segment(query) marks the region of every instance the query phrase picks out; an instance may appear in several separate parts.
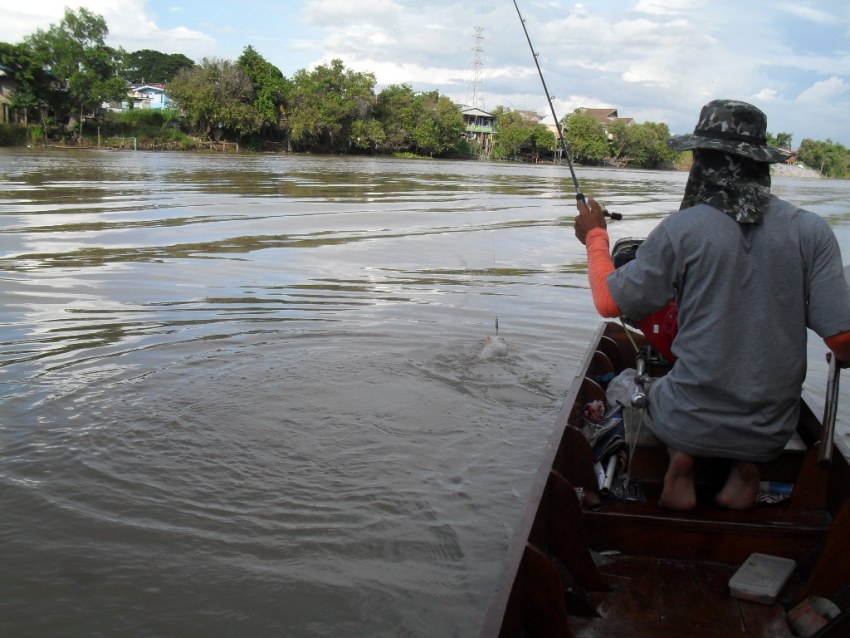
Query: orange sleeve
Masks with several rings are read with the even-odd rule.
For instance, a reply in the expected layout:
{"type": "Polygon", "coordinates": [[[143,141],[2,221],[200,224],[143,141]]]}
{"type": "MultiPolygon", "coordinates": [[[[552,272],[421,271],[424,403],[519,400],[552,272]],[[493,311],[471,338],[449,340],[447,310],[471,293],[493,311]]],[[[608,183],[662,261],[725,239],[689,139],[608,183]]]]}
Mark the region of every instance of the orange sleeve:
{"type": "Polygon", "coordinates": [[[838,361],[844,364],[850,363],[850,330],[830,337],[825,338],[824,341],[828,348],[835,353],[838,361]]]}
{"type": "Polygon", "coordinates": [[[585,239],[588,257],[588,270],[589,280],[595,307],[602,317],[616,317],[623,314],[614,300],[608,287],[607,280],[608,275],[615,270],[610,253],[608,232],[603,228],[594,228],[588,232],[585,239]]]}

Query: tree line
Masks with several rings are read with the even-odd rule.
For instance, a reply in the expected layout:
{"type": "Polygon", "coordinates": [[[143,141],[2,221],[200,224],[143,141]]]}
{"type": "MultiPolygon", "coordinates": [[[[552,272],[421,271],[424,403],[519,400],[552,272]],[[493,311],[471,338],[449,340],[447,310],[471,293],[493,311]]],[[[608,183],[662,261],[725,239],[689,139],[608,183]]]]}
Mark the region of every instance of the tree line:
{"type": "MultiPolygon", "coordinates": [[[[615,120],[606,127],[585,109],[578,109],[562,120],[562,130],[572,161],[578,164],[646,168],[670,167],[680,155],[666,144],[671,135],[667,124],[648,122],[638,124],[621,119],[615,120]]],[[[554,132],[534,119],[525,117],[520,113],[499,107],[495,110],[497,135],[494,147],[494,157],[502,159],[524,156],[535,161],[539,156],[558,151],[560,144],[554,132]]]]}
{"type": "Polygon", "coordinates": [[[249,45],[236,62],[206,58],[199,64],[180,70],[169,84],[169,94],[195,133],[210,137],[240,139],[250,145],[281,143],[288,150],[332,152],[366,152],[409,153],[432,156],[450,156],[464,153],[463,139],[464,121],[460,109],[448,98],[436,92],[416,92],[408,85],[391,85],[375,94],[375,74],[356,72],[347,68],[338,59],[309,71],[301,68],[290,80],[249,45]]]}
{"type": "MultiPolygon", "coordinates": [[[[76,11],[67,8],[61,22],[26,37],[20,44],[0,43],[0,61],[17,81],[10,107],[24,114],[24,123],[34,122],[45,135],[74,136],[79,140],[94,123],[107,134],[139,133],[155,147],[179,148],[193,145],[192,138],[238,142],[247,148],[342,153],[384,153],[452,157],[481,153],[482,149],[470,146],[464,138],[465,124],[459,107],[437,91],[417,92],[408,84],[391,85],[376,93],[376,76],[347,69],[339,59],[311,70],[300,69],[290,79],[249,45],[236,61],[206,58],[198,63],[181,54],[167,54],[147,49],[130,53],[105,45],[108,28],[103,18],[81,7],[76,11]],[[126,101],[128,83],[166,83],[175,109],[157,112],[102,113],[102,104],[126,101]]],[[[666,145],[671,133],[666,124],[649,122],[638,124],[617,120],[605,126],[581,108],[561,121],[572,159],[579,164],[654,168],[675,164],[680,157],[666,145]]],[[[495,109],[495,142],[485,150],[495,159],[546,160],[557,158],[559,143],[554,133],[534,119],[501,106],[495,109]]],[[[840,144],[803,139],[798,152],[799,160],[833,178],[850,176],[850,151],[840,144]]],[[[768,140],[776,146],[791,147],[791,134],[779,133],[768,140]]]]}
{"type": "Polygon", "coordinates": [[[185,140],[187,134],[209,139],[235,141],[253,149],[266,147],[325,152],[384,152],[436,156],[467,154],[462,112],[451,100],[435,91],[418,92],[408,85],[392,85],[375,94],[376,76],[347,69],[339,59],[311,70],[300,69],[290,79],[249,45],[236,61],[204,58],[199,64],[182,55],[169,55],[149,50],[130,53],[104,44],[109,31],[103,18],[82,7],[76,11],[66,8],[62,22],[28,36],[19,44],[0,43],[0,60],[17,82],[10,107],[23,114],[24,124],[36,123],[45,135],[82,138],[89,123],[96,120],[100,131],[140,126],[158,143],[185,140]],[[166,83],[175,108],[171,113],[103,113],[102,104],[126,101],[129,82],[166,83]]]}

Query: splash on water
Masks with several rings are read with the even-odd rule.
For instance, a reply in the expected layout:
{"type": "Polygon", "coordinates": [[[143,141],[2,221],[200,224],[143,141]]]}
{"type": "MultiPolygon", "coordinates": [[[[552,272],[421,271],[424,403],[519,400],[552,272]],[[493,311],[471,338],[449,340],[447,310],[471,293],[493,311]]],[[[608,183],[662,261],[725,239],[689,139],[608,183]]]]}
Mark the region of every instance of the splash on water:
{"type": "Polygon", "coordinates": [[[483,347],[479,354],[479,358],[484,359],[490,359],[507,355],[509,347],[506,340],[502,336],[496,335],[495,337],[491,336],[487,336],[483,347]]]}

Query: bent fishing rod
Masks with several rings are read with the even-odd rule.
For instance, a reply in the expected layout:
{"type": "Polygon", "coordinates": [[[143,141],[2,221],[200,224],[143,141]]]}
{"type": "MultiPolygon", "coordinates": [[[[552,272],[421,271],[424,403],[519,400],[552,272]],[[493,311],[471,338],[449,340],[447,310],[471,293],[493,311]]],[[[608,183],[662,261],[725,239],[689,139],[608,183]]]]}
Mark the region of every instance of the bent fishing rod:
{"type": "MultiPolygon", "coordinates": [[[[538,59],[539,53],[535,51],[526,26],[526,21],[522,15],[516,0],[512,0],[519,18],[535,63],[555,125],[560,146],[566,160],[574,186],[576,200],[586,204],[586,198],[580,188],[572,162],[568,147],[563,134],[561,124],[556,114],[553,102],[544,78],[538,59]]],[[[618,213],[609,213],[603,206],[603,214],[614,220],[622,219],[622,215],[618,213]]]]}

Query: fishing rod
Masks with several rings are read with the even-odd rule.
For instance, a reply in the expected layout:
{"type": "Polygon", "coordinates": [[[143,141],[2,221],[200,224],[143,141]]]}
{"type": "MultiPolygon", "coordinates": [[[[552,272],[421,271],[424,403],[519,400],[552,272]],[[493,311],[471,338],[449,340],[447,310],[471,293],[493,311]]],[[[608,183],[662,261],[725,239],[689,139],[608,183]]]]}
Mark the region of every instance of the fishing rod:
{"type": "MultiPolygon", "coordinates": [[[[526,21],[522,15],[516,0],[512,0],[520,20],[540,78],[552,116],[554,120],[560,145],[567,162],[574,186],[576,195],[576,200],[586,204],[586,198],[580,188],[567,145],[562,131],[562,127],[555,111],[554,105],[543,75],[538,59],[540,54],[534,50],[526,25],[526,21]]],[[[618,213],[610,213],[603,208],[604,215],[609,217],[613,220],[617,220],[622,219],[622,215],[618,213]]]]}

